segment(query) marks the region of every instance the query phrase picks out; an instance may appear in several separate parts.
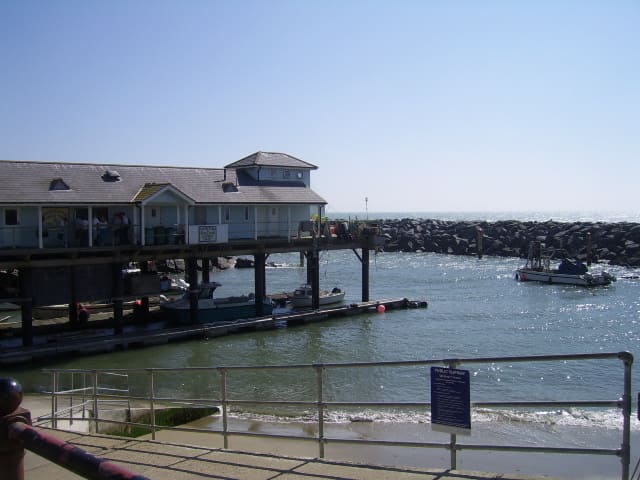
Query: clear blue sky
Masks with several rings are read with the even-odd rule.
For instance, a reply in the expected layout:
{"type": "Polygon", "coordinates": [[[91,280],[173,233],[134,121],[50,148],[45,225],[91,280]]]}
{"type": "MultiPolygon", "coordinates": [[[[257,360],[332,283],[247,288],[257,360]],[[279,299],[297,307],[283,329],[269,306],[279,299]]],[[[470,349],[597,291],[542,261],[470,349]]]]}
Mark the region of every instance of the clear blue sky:
{"type": "Polygon", "coordinates": [[[221,167],[258,150],[286,152],[320,167],[312,176],[312,187],[328,201],[328,211],[364,211],[367,196],[369,211],[637,210],[640,175],[640,0],[566,1],[415,1],[297,0],[293,1],[31,0],[0,0],[0,159],[221,167]]]}

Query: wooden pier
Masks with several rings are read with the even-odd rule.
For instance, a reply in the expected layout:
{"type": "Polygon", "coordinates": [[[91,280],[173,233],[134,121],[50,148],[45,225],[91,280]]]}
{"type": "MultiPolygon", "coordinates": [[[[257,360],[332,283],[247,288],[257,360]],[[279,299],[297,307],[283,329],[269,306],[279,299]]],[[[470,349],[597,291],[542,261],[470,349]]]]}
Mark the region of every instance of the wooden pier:
{"type": "MultiPolygon", "coordinates": [[[[90,323],[85,330],[72,330],[57,334],[42,335],[34,341],[34,345],[2,348],[0,352],[0,366],[36,362],[63,356],[96,354],[132,348],[141,348],[188,340],[217,337],[251,331],[289,327],[338,318],[377,313],[381,311],[415,308],[427,308],[427,302],[403,298],[362,302],[331,308],[301,311],[285,315],[269,316],[225,322],[217,322],[177,327],[168,327],[164,323],[152,322],[144,326],[132,326],[132,329],[119,334],[107,334],[90,323]]],[[[0,347],[4,341],[0,339],[0,347]]]]}

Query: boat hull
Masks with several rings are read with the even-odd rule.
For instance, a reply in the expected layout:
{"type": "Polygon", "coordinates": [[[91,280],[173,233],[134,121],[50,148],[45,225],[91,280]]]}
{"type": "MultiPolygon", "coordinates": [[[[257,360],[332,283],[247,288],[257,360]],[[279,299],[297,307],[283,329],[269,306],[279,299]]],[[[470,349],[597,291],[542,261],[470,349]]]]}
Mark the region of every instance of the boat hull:
{"type": "Polygon", "coordinates": [[[589,273],[577,275],[556,273],[557,272],[542,271],[524,268],[516,270],[516,279],[520,281],[532,281],[550,284],[563,284],[583,286],[606,286],[611,284],[613,280],[612,276],[603,272],[603,273],[595,275],[589,273]]]}
{"type": "MultiPolygon", "coordinates": [[[[338,303],[343,301],[345,297],[345,292],[333,293],[329,292],[327,293],[321,293],[319,297],[319,303],[321,306],[331,304],[338,303]]],[[[292,297],[288,300],[293,304],[294,308],[303,308],[312,306],[312,297],[308,296],[303,297],[292,297]]]]}

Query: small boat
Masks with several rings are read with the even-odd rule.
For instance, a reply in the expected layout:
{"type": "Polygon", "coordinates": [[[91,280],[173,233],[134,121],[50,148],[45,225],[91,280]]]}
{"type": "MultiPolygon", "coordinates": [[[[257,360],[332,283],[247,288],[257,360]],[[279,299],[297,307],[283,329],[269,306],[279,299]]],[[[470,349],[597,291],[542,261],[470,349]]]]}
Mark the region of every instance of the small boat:
{"type": "Polygon", "coordinates": [[[284,296],[277,299],[272,300],[273,307],[272,310],[272,315],[276,316],[283,315],[288,315],[294,313],[294,306],[292,302],[288,300],[288,297],[284,296]]]}
{"type": "MultiPolygon", "coordinates": [[[[208,323],[220,321],[225,321],[256,317],[256,299],[254,294],[228,297],[214,298],[213,293],[221,284],[217,282],[207,282],[200,285],[198,297],[198,323],[208,323]]],[[[160,303],[160,308],[166,315],[168,320],[180,324],[191,324],[191,309],[190,293],[186,292],[181,298],[160,303]]],[[[264,316],[271,315],[273,306],[270,298],[266,297],[263,301],[263,312],[264,316]]]]}
{"type": "Polygon", "coordinates": [[[22,306],[18,303],[4,302],[0,302],[0,311],[4,312],[5,311],[13,311],[20,310],[22,306]]]}
{"type": "Polygon", "coordinates": [[[566,284],[582,286],[606,286],[616,281],[616,277],[604,271],[597,273],[590,273],[586,265],[578,260],[573,261],[565,256],[561,256],[559,263],[556,268],[551,268],[551,262],[556,255],[554,250],[544,251],[543,246],[540,242],[536,242],[530,246],[528,258],[525,266],[516,270],[515,278],[519,281],[535,281],[550,284],[566,284]]]}
{"type": "MultiPolygon", "coordinates": [[[[294,308],[311,307],[312,305],[312,285],[304,284],[288,295],[288,299],[292,304],[294,308]]],[[[345,292],[335,286],[331,291],[325,290],[321,290],[319,293],[319,304],[324,305],[342,302],[345,296],[345,292]]]]}
{"type": "MultiPolygon", "coordinates": [[[[69,316],[69,304],[56,304],[58,305],[53,305],[33,307],[32,312],[33,318],[37,320],[49,320],[59,318],[65,318],[69,316]]],[[[78,310],[83,307],[90,315],[92,314],[113,312],[113,303],[107,302],[80,302],[78,305],[78,310]]],[[[132,300],[128,301],[123,301],[123,311],[133,310],[136,304],[137,300],[132,300]]]]}

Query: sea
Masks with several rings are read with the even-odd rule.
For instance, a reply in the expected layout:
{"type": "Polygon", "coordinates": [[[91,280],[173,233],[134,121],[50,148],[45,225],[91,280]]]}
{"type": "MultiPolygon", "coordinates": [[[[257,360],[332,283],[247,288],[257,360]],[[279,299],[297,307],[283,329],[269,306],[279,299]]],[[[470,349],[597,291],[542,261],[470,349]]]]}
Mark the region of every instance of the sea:
{"type": "MultiPolygon", "coordinates": [[[[616,352],[628,352],[640,359],[640,270],[611,265],[593,265],[592,270],[605,269],[618,278],[610,287],[590,288],[515,281],[514,272],[524,261],[518,258],[459,256],[430,253],[379,252],[370,256],[370,298],[426,300],[429,308],[387,311],[314,323],[300,327],[251,332],[100,355],[51,360],[45,367],[95,369],[139,367],[202,367],[244,365],[275,365],[451,359],[616,352]]],[[[543,400],[617,400],[623,395],[623,367],[619,359],[582,362],[504,363],[492,362],[459,366],[470,371],[472,402],[543,400]]],[[[472,411],[472,430],[484,439],[540,446],[567,446],[617,448],[622,440],[622,418],[617,408],[545,408],[530,409],[478,408],[472,411]]],[[[326,383],[327,398],[340,400],[355,398],[366,401],[425,401],[430,387],[425,376],[391,369],[326,383]]],[[[375,213],[371,212],[337,212],[329,218],[369,219],[424,218],[448,220],[502,220],[640,222],[640,213],[541,212],[456,213],[422,212],[375,213]]],[[[541,454],[533,454],[533,459],[513,467],[516,473],[556,475],[566,478],[620,478],[620,461],[614,458],[596,456],[565,464],[561,461],[540,461],[541,454]]],[[[320,253],[320,288],[340,288],[346,291],[345,303],[361,301],[361,263],[355,252],[348,250],[320,253]]],[[[388,411],[368,409],[331,412],[330,423],[388,425],[391,431],[404,424],[428,430],[430,413],[418,410],[388,411]]],[[[267,292],[290,291],[307,279],[298,254],[279,254],[268,256],[267,292]]],[[[232,269],[214,273],[211,279],[223,284],[216,293],[223,296],[249,292],[254,287],[252,269],[232,269]]],[[[37,366],[0,371],[18,378],[26,392],[47,392],[49,379],[37,366]]],[[[289,384],[278,387],[272,376],[254,375],[250,385],[239,386],[241,396],[280,387],[283,395],[298,395],[300,387],[289,384]]],[[[466,456],[463,451],[461,469],[497,471],[487,455],[466,456]]],[[[183,379],[174,388],[185,396],[202,394],[202,378],[183,379]]],[[[639,458],[640,421],[632,415],[632,464],[639,458]]],[[[393,455],[378,457],[389,462],[412,462],[421,467],[420,455],[393,455]]],[[[285,422],[283,414],[276,410],[255,412],[264,422],[285,422]]],[[[631,376],[635,411],[640,378],[640,366],[635,365],[631,376]]],[[[286,422],[307,420],[303,414],[296,418],[287,417],[286,422]]],[[[242,411],[237,418],[253,413],[242,411]]]]}

